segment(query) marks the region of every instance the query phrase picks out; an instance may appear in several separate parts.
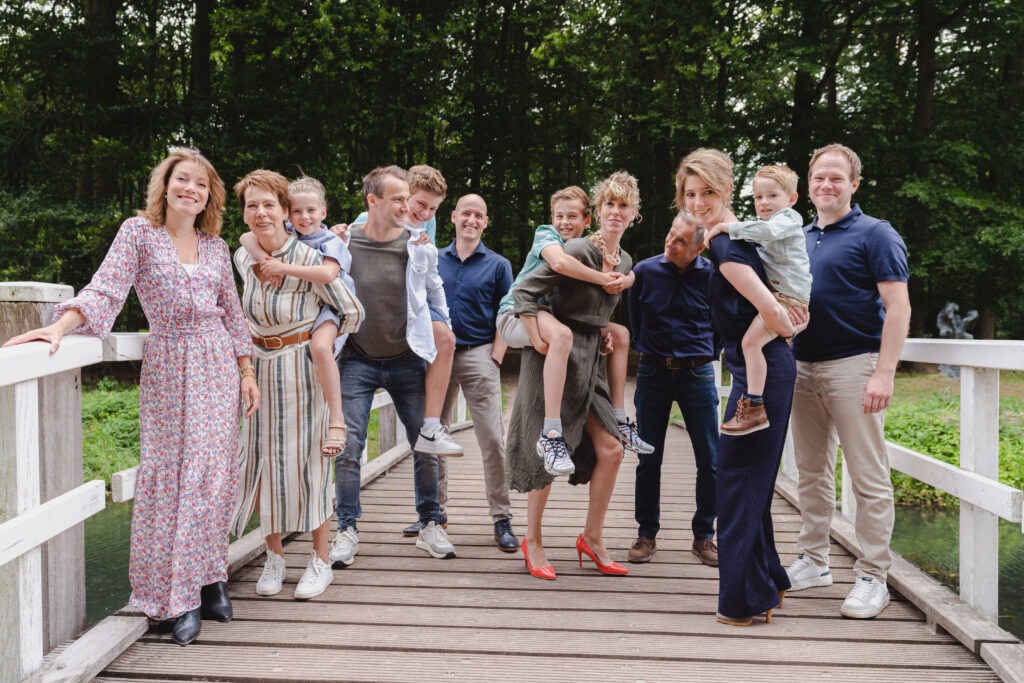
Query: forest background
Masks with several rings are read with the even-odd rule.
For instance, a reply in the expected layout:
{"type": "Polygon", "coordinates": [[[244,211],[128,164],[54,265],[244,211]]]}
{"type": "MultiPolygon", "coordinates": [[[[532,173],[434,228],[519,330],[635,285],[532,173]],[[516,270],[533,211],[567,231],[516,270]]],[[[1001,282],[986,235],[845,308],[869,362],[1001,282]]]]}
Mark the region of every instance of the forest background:
{"type": "MultiPolygon", "coordinates": [[[[744,189],[759,164],[787,163],[805,179],[810,151],[833,140],[851,145],[864,161],[864,178],[855,198],[868,213],[891,220],[907,242],[911,259],[912,336],[933,336],[936,311],[949,301],[980,311],[976,337],[1024,338],[1024,110],[1024,4],[1018,0],[607,0],[400,1],[288,0],[80,0],[0,1],[0,280],[39,280],[83,286],[97,267],[122,220],[143,205],[148,171],[173,145],[196,145],[212,160],[228,186],[257,166],[320,178],[329,189],[329,221],[350,220],[360,209],[360,178],[375,165],[428,163],[442,170],[449,183],[449,201],[439,210],[439,245],[451,240],[450,201],[464,192],[479,192],[489,203],[491,222],[484,241],[519,267],[537,225],[548,221],[548,195],[568,183],[588,187],[614,170],[627,169],[640,179],[643,220],[628,232],[623,245],[638,259],[658,254],[672,216],[673,176],[681,156],[698,146],[727,150],[738,166],[734,209],[742,218],[752,214],[744,189]]],[[[233,247],[244,228],[236,201],[229,199],[223,235],[233,247]]],[[[133,295],[119,329],[146,326],[133,295]]],[[[797,208],[810,220],[805,181],[797,208]]]]}

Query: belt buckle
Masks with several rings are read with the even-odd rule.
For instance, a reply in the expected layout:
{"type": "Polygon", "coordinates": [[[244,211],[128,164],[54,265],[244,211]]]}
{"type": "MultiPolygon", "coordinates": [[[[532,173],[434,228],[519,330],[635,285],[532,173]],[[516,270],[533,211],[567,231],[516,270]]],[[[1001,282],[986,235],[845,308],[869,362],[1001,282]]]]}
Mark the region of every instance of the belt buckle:
{"type": "Polygon", "coordinates": [[[284,344],[283,339],[278,336],[273,336],[269,337],[266,337],[263,339],[265,347],[269,350],[278,350],[283,348],[284,344]]]}

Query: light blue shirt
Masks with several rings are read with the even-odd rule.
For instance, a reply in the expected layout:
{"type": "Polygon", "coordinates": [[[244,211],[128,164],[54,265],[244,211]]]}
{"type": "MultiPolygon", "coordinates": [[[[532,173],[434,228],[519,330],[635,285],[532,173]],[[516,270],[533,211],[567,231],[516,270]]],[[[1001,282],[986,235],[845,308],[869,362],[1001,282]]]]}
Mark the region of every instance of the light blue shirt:
{"type": "Polygon", "coordinates": [[[810,300],[812,279],[802,218],[799,213],[790,208],[785,208],[776,213],[767,221],[760,220],[728,223],[729,236],[733,240],[745,240],[755,243],[770,285],[772,289],[805,302],[810,300]]]}
{"type": "Polygon", "coordinates": [[[512,292],[519,284],[523,280],[539,267],[544,261],[541,252],[549,246],[554,245],[564,246],[564,242],[556,229],[551,225],[541,225],[536,230],[533,243],[522,268],[509,290],[501,300],[498,314],[504,313],[512,310],[515,304],[512,292]]]}

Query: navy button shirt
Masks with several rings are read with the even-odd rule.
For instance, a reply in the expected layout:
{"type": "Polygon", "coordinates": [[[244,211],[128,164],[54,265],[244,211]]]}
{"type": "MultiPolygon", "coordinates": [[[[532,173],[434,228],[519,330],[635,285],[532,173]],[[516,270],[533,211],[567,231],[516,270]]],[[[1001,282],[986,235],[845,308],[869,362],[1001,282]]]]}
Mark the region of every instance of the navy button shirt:
{"type": "Polygon", "coordinates": [[[449,246],[438,251],[438,271],[443,281],[444,289],[457,345],[474,345],[494,342],[496,330],[495,322],[501,299],[512,285],[512,270],[510,262],[502,256],[486,248],[482,242],[464,261],[460,260],[454,240],[449,246]]]}
{"type": "Polygon", "coordinates": [[[794,351],[797,360],[814,362],[844,358],[879,351],[882,327],[886,315],[876,283],[890,281],[908,282],[907,246],[889,222],[868,216],[855,204],[849,213],[836,223],[822,227],[815,220],[805,228],[807,247],[813,279],[809,309],[810,319],[808,328],[794,339],[794,351]]]}
{"type": "Polygon", "coordinates": [[[709,298],[709,282],[714,269],[709,260],[699,255],[686,271],[682,272],[662,254],[639,262],[634,268],[636,282],[628,291],[629,315],[634,345],[641,353],[669,358],[713,357],[716,346],[711,321],[709,298]]]}

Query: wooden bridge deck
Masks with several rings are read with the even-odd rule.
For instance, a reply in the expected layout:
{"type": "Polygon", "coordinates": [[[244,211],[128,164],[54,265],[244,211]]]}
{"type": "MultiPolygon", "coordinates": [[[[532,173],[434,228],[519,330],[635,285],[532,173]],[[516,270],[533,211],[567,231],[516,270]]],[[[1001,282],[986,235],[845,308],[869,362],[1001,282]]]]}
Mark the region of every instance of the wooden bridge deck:
{"type": "MultiPolygon", "coordinates": [[[[168,635],[149,632],[116,659],[97,680],[114,682],[168,680],[251,681],[572,681],[814,681],[999,681],[984,662],[946,634],[930,631],[921,612],[900,596],[874,621],[845,620],[838,609],[853,580],[852,557],[840,546],[833,547],[834,586],[791,594],[771,622],[740,629],[715,623],[717,570],[701,565],[689,551],[694,489],[692,455],[685,431],[670,428],[663,482],[663,528],[653,563],[629,566],[632,574],[623,578],[601,576],[588,562],[578,567],[573,543],[585,517],[586,489],[556,482],[545,519],[546,548],[559,576],[553,583],[532,578],[525,571],[521,554],[504,554],[495,549],[484,497],[479,452],[471,430],[455,435],[466,448],[466,458],[450,459],[449,533],[459,557],[445,561],[431,558],[399,533],[413,519],[411,458],[363,490],[359,556],[351,567],[335,571],[334,583],[323,596],[308,602],[295,602],[290,597],[312,548],[307,534],[286,545],[288,569],[284,592],[273,598],[259,598],[253,589],[263,564],[260,556],[232,578],[235,620],[228,624],[205,622],[199,641],[183,649],[171,643],[168,635]]],[[[615,559],[623,560],[635,533],[632,509],[635,456],[627,454],[607,518],[606,543],[615,559]]],[[[784,565],[793,560],[800,517],[792,506],[777,495],[774,508],[777,538],[784,565]]],[[[525,495],[513,494],[515,532],[525,533],[525,495]]]]}

